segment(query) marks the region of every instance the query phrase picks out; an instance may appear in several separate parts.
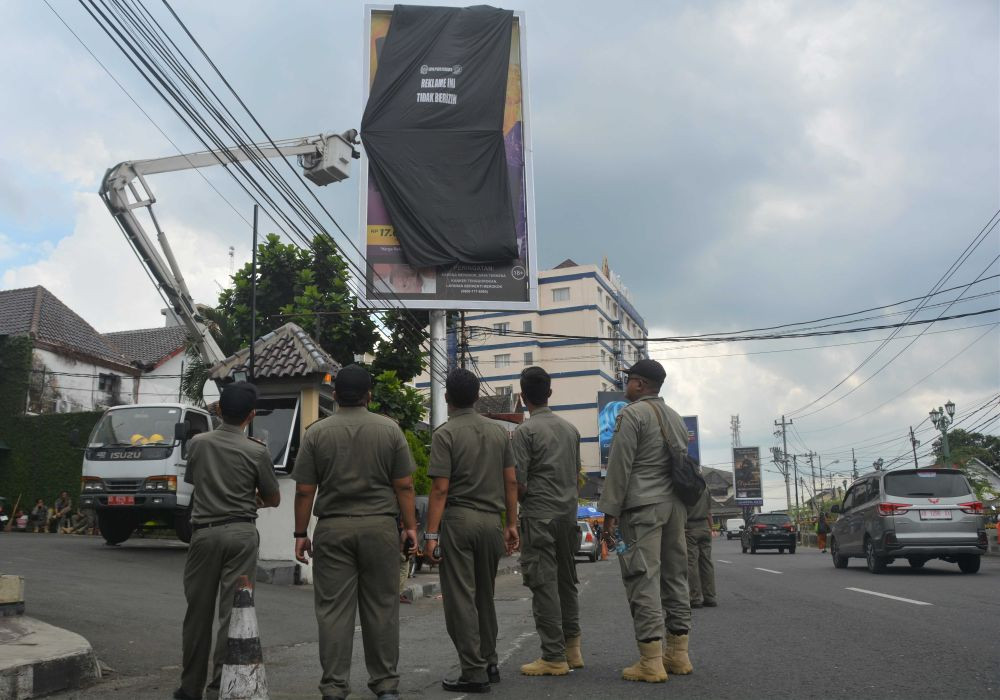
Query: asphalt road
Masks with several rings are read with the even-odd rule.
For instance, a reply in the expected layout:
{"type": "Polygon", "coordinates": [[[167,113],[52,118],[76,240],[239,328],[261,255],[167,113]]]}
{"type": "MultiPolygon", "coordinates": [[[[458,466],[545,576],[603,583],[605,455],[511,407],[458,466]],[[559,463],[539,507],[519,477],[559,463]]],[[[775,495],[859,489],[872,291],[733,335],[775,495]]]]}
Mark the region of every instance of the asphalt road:
{"type": "MultiPolygon", "coordinates": [[[[997,628],[1000,623],[1000,558],[986,558],[979,574],[963,576],[955,565],[931,561],[920,571],[896,563],[883,575],[870,575],[858,559],[846,570],[835,570],[828,555],[801,548],[796,555],[740,554],[738,541],[715,541],[719,608],[695,610],[690,650],[696,673],[672,677],[664,687],[620,681],[620,669],[634,660],[635,644],[616,562],[579,563],[586,668],[563,678],[529,678],[518,675],[518,666],[538,656],[527,591],[516,574],[499,578],[496,597],[501,623],[500,651],[503,680],[493,694],[513,698],[641,698],[669,696],[675,698],[941,698],[994,698],[1000,696],[1000,658],[997,651],[997,628]]],[[[27,614],[87,636],[103,662],[115,670],[97,686],[59,698],[168,698],[179,677],[180,622],[184,609],[181,580],[185,546],[169,541],[132,541],[114,549],[93,538],[38,535],[0,535],[0,567],[27,577],[27,614]]],[[[316,698],[319,673],[311,588],[260,585],[256,603],[272,698],[316,698]]],[[[439,678],[456,673],[456,657],[444,628],[440,599],[425,599],[401,608],[401,671],[403,696],[430,698],[457,697],[440,690],[439,678]]],[[[368,698],[359,632],[355,644],[354,697],[368,698]]]]}

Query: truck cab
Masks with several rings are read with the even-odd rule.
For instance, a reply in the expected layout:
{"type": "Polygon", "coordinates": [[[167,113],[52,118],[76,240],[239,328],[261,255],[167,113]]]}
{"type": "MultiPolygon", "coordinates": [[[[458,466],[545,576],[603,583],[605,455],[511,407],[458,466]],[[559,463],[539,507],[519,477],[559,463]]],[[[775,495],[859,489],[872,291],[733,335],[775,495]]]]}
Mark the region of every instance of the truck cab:
{"type": "Polygon", "coordinates": [[[118,544],[128,539],[139,525],[151,521],[174,529],[180,541],[189,542],[191,537],[190,513],[193,487],[184,482],[188,440],[193,436],[213,429],[213,419],[206,410],[181,403],[159,403],[116,406],[107,410],[95,426],[84,448],[80,505],[95,510],[102,535],[109,544],[118,544]]]}

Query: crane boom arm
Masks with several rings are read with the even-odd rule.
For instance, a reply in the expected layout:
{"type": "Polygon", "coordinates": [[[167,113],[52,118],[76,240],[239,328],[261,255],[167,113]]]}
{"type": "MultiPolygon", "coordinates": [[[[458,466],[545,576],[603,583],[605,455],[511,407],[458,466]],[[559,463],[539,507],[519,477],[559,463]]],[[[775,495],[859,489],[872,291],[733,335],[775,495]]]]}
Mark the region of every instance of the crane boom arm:
{"type": "Polygon", "coordinates": [[[306,177],[321,186],[346,179],[350,173],[350,160],[359,156],[353,145],[357,142],[357,131],[351,129],[343,134],[323,134],[282,143],[276,147],[269,143],[240,146],[152,159],[122,162],[106,171],[99,193],[113,217],[118,221],[131,245],[174,311],[196,343],[200,355],[207,364],[212,365],[222,360],[224,356],[196,308],[165,234],[160,227],[152,207],[156,200],[145,179],[147,175],[188,170],[259,158],[298,156],[306,177]],[[153,243],[133,211],[139,208],[146,208],[156,229],[160,251],[153,243]]]}

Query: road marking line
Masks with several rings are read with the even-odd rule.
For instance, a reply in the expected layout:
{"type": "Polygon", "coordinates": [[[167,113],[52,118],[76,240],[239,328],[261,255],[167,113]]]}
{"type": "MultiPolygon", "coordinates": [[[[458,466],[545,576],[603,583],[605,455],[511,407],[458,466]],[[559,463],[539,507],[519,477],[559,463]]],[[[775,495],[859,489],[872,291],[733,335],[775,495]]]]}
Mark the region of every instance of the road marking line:
{"type": "Polygon", "coordinates": [[[759,567],[753,567],[757,570],[774,574],[782,574],[783,572],[773,570],[759,567]]]}
{"type": "Polygon", "coordinates": [[[864,589],[850,587],[846,587],[845,590],[857,592],[907,603],[924,606],[932,606],[932,603],[911,599],[896,596],[864,589]]]}
{"type": "Polygon", "coordinates": [[[718,559],[720,560],[716,560],[720,563],[728,564],[732,564],[732,561],[724,560],[718,559]]]}

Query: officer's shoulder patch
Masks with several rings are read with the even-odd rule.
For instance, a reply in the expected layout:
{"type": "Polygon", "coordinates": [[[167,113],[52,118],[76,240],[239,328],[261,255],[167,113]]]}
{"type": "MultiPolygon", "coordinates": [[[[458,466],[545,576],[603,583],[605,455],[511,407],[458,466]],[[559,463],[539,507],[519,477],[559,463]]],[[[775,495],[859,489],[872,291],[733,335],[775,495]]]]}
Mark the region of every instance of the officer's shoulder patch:
{"type": "Polygon", "coordinates": [[[615,419],[615,424],[614,431],[616,434],[619,430],[623,417],[623,411],[619,411],[615,419]]]}

